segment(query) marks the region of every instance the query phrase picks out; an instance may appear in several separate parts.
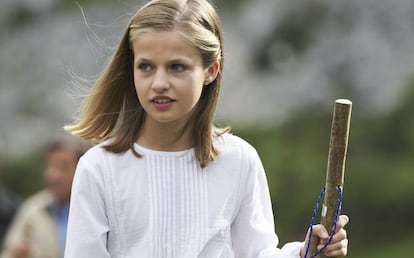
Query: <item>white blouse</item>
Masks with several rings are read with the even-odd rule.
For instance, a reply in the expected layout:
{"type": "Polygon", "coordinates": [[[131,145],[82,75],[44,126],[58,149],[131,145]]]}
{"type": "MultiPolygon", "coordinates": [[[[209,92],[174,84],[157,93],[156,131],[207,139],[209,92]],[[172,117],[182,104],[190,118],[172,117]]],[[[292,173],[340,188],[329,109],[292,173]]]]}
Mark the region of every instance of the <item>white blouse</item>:
{"type": "Polygon", "coordinates": [[[215,139],[215,145],[220,151],[218,158],[202,169],[195,159],[193,149],[176,152],[153,151],[135,144],[135,149],[144,156],[140,158],[135,157],[131,150],[121,154],[116,154],[105,151],[99,144],[86,153],[79,162],[73,183],[65,258],[103,258],[107,257],[126,258],[148,257],[153,258],[202,258],[259,257],[298,258],[302,243],[297,242],[289,243],[281,249],[276,248],[278,239],[275,233],[271,203],[268,187],[262,164],[255,149],[243,140],[229,133],[215,139]]]}

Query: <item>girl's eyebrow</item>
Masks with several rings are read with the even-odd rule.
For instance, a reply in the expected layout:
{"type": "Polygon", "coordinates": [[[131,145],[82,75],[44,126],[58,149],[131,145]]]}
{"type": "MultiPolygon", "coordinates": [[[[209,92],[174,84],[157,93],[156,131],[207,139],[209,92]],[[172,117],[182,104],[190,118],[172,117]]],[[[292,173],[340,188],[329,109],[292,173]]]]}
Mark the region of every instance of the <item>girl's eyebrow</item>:
{"type": "Polygon", "coordinates": [[[150,59],[143,57],[139,57],[139,55],[136,59],[137,61],[142,62],[151,62],[151,60],[150,59]]]}
{"type": "MultiPolygon", "coordinates": [[[[173,58],[169,60],[168,59],[168,63],[192,63],[192,60],[190,58],[176,57],[177,58],[173,58]]],[[[136,59],[137,62],[150,62],[148,63],[154,62],[150,59],[145,57],[141,57],[139,55],[136,59]]]]}
{"type": "Polygon", "coordinates": [[[174,58],[169,61],[169,63],[190,63],[191,61],[192,60],[188,58],[184,58],[178,57],[179,58],[174,58]]]}

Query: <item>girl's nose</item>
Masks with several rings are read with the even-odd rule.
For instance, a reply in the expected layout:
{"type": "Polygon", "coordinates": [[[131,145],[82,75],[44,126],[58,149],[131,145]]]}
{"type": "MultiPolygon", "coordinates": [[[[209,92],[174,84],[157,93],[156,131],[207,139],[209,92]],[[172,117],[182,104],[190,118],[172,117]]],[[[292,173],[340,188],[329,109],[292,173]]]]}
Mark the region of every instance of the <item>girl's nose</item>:
{"type": "Polygon", "coordinates": [[[170,84],[168,79],[168,75],[166,71],[163,70],[165,69],[158,69],[154,75],[154,79],[152,85],[153,90],[157,92],[162,92],[167,90],[170,88],[170,84]]]}

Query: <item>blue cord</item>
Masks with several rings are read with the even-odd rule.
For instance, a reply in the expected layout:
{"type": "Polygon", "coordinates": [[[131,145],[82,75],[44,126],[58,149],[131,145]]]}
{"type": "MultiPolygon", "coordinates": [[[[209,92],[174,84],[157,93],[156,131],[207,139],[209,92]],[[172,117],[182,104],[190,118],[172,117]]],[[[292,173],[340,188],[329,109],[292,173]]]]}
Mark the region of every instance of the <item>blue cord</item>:
{"type": "MultiPolygon", "coordinates": [[[[329,240],[325,243],[323,247],[314,254],[309,257],[309,258],[313,258],[323,252],[330,243],[335,233],[338,221],[342,203],[342,188],[343,187],[339,186],[337,187],[338,191],[338,200],[335,215],[333,228],[329,236],[329,240]]],[[[321,192],[320,193],[317,201],[315,205],[309,228],[309,237],[306,245],[306,249],[304,258],[307,258],[308,252],[309,252],[312,234],[312,231],[316,216],[323,196],[324,196],[325,192],[325,187],[323,187],[321,192]]]]}

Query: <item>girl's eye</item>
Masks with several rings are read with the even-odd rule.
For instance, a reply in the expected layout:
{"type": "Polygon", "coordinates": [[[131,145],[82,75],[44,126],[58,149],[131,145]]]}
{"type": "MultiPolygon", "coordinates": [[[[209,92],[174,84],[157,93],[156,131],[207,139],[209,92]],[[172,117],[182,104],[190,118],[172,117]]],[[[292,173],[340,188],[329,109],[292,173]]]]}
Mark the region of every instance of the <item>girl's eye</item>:
{"type": "Polygon", "coordinates": [[[147,72],[151,70],[152,68],[153,67],[149,64],[140,64],[138,67],[138,69],[142,71],[143,72],[147,72]]]}
{"type": "Polygon", "coordinates": [[[185,66],[180,64],[172,64],[171,67],[172,70],[176,72],[181,72],[185,70],[185,66]]]}

